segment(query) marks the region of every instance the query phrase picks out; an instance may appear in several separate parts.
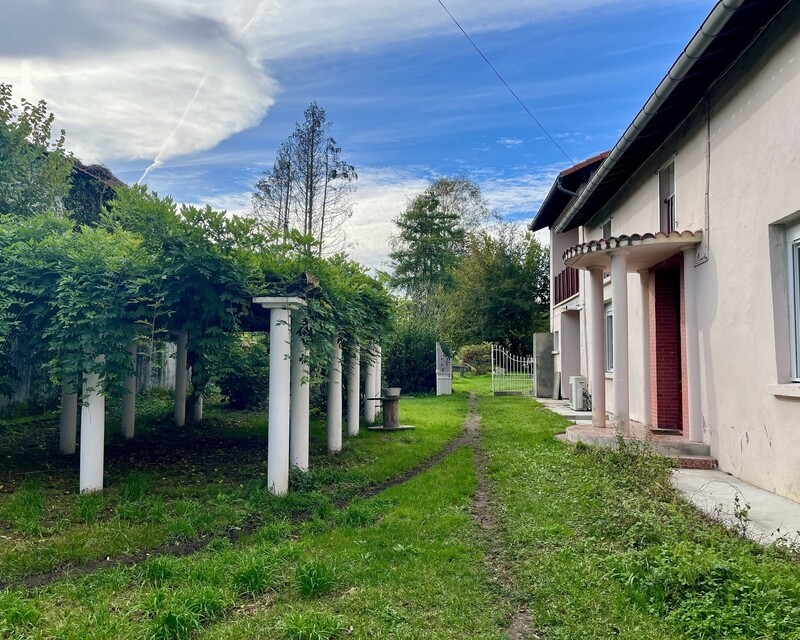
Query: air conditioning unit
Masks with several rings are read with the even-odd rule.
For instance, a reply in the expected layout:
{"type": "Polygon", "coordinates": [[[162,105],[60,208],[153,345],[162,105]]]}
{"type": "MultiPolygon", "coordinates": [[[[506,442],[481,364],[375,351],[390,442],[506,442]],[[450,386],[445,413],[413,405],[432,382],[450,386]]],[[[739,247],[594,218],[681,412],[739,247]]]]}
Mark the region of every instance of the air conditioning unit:
{"type": "Polygon", "coordinates": [[[585,393],[587,386],[586,376],[570,376],[569,380],[570,394],[570,406],[572,410],[579,411],[586,411],[586,404],[585,393]]]}

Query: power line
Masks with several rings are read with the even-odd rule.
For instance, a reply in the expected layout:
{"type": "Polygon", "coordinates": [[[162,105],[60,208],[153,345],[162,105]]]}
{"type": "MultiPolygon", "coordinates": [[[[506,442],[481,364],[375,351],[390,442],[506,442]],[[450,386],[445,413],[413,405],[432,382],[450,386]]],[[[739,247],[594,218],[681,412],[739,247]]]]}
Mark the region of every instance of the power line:
{"type": "Polygon", "coordinates": [[[477,52],[511,94],[549,139],[567,159],[574,165],[575,162],[558,143],[516,93],[506,81],[461,25],[455,17],[445,5],[443,0],[437,0],[437,1],[477,52]]]}

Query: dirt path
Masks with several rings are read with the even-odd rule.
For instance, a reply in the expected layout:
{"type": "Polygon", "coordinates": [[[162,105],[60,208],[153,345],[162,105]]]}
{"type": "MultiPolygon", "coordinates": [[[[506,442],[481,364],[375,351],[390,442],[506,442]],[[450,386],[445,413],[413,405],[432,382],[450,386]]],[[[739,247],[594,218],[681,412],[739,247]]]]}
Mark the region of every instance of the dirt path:
{"type": "MultiPolygon", "coordinates": [[[[469,411],[462,434],[445,444],[440,452],[426,459],[418,465],[384,481],[366,488],[351,498],[334,503],[339,508],[344,508],[356,497],[367,499],[375,496],[390,488],[408,481],[434,467],[459,448],[467,446],[473,448],[478,486],[471,505],[471,513],[478,525],[486,555],[487,569],[503,595],[509,602],[515,602],[513,576],[498,546],[501,528],[493,513],[491,489],[487,468],[488,462],[486,454],[480,444],[480,419],[477,409],[477,400],[474,392],[469,399],[469,411]]],[[[0,584],[0,591],[8,587],[34,588],[48,585],[62,578],[86,575],[107,568],[140,564],[153,556],[185,556],[202,550],[221,535],[209,535],[200,539],[184,543],[168,544],[142,552],[116,558],[109,558],[75,566],[68,566],[45,573],[37,574],[0,584]]],[[[508,640],[541,640],[542,636],[534,630],[532,620],[526,608],[520,605],[514,613],[507,634],[508,640]]],[[[253,522],[242,527],[229,531],[227,536],[233,543],[244,536],[254,533],[262,523],[253,522]]]]}
{"type": "MultiPolygon", "coordinates": [[[[465,425],[465,438],[473,448],[478,485],[471,507],[471,512],[479,527],[486,555],[487,568],[505,596],[511,603],[516,599],[513,597],[514,587],[512,574],[499,548],[498,542],[501,532],[501,527],[494,515],[492,506],[491,485],[488,476],[488,460],[485,452],[480,445],[480,417],[477,411],[477,400],[474,392],[470,397],[470,413],[465,425]]],[[[513,616],[507,634],[508,640],[537,640],[542,637],[534,630],[531,617],[525,606],[519,606],[513,616]]]]}

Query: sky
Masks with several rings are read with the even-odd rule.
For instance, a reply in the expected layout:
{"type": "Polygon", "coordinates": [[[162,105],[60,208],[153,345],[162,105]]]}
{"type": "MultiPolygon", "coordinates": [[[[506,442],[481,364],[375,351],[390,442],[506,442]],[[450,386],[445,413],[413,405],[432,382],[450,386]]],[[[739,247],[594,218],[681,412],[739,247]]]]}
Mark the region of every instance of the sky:
{"type": "Polygon", "coordinates": [[[325,109],[344,159],[355,166],[359,176],[348,231],[351,256],[370,267],[385,268],[395,219],[410,199],[437,177],[461,174],[479,183],[491,207],[508,220],[530,221],[559,170],[612,147],[710,11],[714,0],[442,0],[488,59],[564,151],[566,157],[507,90],[435,0],[28,0],[6,3],[0,25],[0,82],[11,83],[16,99],[46,100],[58,127],[66,130],[68,148],[85,163],[102,163],[128,184],[144,179],[149,188],[183,203],[206,204],[235,213],[247,212],[254,183],[273,164],[276,148],[291,132],[312,100],[325,109]]]}

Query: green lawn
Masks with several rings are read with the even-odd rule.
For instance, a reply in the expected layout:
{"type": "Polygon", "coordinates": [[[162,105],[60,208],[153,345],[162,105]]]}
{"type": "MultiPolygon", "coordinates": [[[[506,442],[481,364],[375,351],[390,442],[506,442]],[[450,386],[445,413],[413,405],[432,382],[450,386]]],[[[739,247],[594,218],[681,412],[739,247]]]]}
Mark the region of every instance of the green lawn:
{"type": "MultiPolygon", "coordinates": [[[[763,549],[700,517],[670,486],[668,463],[640,450],[610,451],[568,446],[552,438],[565,422],[527,397],[492,397],[488,378],[455,378],[453,397],[403,399],[401,420],[418,426],[416,432],[366,433],[347,442],[342,455],[325,456],[321,424],[314,425],[313,473],[293,478],[295,488],[284,498],[268,496],[259,477],[242,483],[237,478],[263,468],[262,453],[249,461],[233,437],[263,447],[263,417],[212,409],[204,433],[185,436],[183,453],[214,442],[234,448],[233,463],[222,463],[224,451],[194,458],[196,477],[184,463],[177,471],[165,464],[143,481],[130,476],[100,497],[67,495],[73,504],[49,516],[56,495],[47,472],[2,497],[1,508],[18,520],[1,535],[26,541],[0,550],[1,571],[21,575],[36,562],[38,548],[60,541],[64,546],[49,559],[77,558],[78,543],[95,552],[130,534],[140,549],[149,534],[156,541],[177,539],[175,526],[182,519],[195,527],[184,536],[210,531],[212,542],[202,550],[184,557],[156,556],[133,566],[119,566],[63,579],[32,589],[12,588],[0,593],[0,638],[264,638],[290,640],[337,638],[382,639],[504,639],[515,608],[525,605],[541,639],[800,639],[800,567],[797,555],[785,549],[763,549]],[[361,490],[419,464],[457,436],[467,412],[467,389],[476,390],[498,531],[489,543],[478,532],[469,507],[478,482],[471,449],[462,447],[425,472],[370,499],[352,498],[361,490]],[[257,523],[233,544],[226,535],[214,535],[215,528],[239,522],[257,523]],[[124,512],[151,509],[160,501],[167,516],[159,523],[141,515],[125,520],[124,512]],[[507,584],[500,584],[486,563],[488,550],[505,566],[507,584]],[[84,542],[85,532],[98,532],[91,545],[84,542]],[[19,564],[9,570],[8,558],[19,558],[19,564]]],[[[165,427],[154,418],[152,432],[141,439],[163,437],[165,427]]]]}
{"type": "Polygon", "coordinates": [[[296,491],[290,500],[276,500],[266,493],[266,413],[233,411],[211,403],[202,426],[179,429],[170,426],[171,407],[169,397],[159,393],[140,402],[136,438],[128,443],[120,438],[113,408],[107,430],[105,493],[81,496],[77,491],[77,456],[64,457],[58,454],[57,420],[52,419],[22,424],[18,421],[0,425],[0,449],[9,453],[0,470],[0,581],[99,559],[130,554],[169,543],[193,541],[270,518],[275,513],[294,518],[348,499],[362,489],[409,469],[435,453],[458,434],[467,411],[466,393],[439,400],[429,397],[402,400],[401,419],[419,427],[414,431],[390,434],[363,431],[355,440],[346,438],[342,454],[327,456],[324,420],[313,421],[311,427],[311,473],[292,477],[296,491]]]}
{"type": "Polygon", "coordinates": [[[548,640],[609,638],[652,639],[686,638],[705,639],[799,639],[800,633],[800,556],[781,549],[767,549],[730,533],[699,515],[669,484],[669,462],[643,451],[628,448],[620,452],[564,445],[551,437],[565,427],[565,421],[528,398],[492,396],[484,385],[479,401],[485,447],[488,451],[497,507],[506,531],[502,543],[516,581],[519,597],[529,605],[535,622],[548,640]]]}

